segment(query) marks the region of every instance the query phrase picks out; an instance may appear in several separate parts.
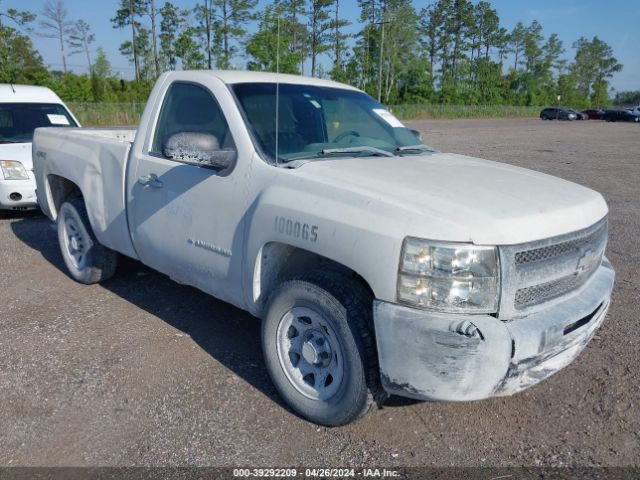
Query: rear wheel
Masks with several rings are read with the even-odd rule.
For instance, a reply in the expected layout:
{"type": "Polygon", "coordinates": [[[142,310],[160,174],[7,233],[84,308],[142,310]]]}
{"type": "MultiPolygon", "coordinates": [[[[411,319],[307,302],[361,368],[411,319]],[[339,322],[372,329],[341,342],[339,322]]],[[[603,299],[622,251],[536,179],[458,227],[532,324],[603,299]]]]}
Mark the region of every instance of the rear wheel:
{"type": "Polygon", "coordinates": [[[117,253],[101,245],[97,240],[93,232],[82,197],[74,197],[64,201],[59,210],[57,220],[57,228],[59,244],[65,264],[72,278],[81,283],[91,284],[107,280],[114,275],[117,263],[117,253]]]}
{"type": "Polygon", "coordinates": [[[323,273],[316,273],[283,283],[271,296],[262,328],[262,342],[267,368],[278,391],[287,404],[298,414],[316,423],[331,426],[345,425],[363,416],[377,403],[382,401],[384,394],[380,386],[372,318],[372,300],[363,290],[342,276],[323,273]]]}

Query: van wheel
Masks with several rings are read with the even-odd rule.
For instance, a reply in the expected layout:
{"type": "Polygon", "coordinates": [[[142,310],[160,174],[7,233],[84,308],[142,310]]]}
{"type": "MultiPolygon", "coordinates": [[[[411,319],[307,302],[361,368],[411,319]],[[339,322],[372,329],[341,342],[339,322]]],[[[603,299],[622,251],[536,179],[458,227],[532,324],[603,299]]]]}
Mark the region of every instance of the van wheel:
{"type": "Polygon", "coordinates": [[[57,228],[59,244],[65,264],[72,278],[81,283],[91,284],[107,280],[114,275],[117,264],[117,253],[103,246],[97,241],[89,221],[83,197],[73,197],[65,201],[59,209],[57,220],[57,228]]]}
{"type": "Polygon", "coordinates": [[[329,426],[345,425],[362,417],[385,398],[379,379],[379,373],[372,317],[372,298],[362,289],[343,276],[318,272],[283,283],[270,297],[265,318],[262,324],[262,344],[267,368],[276,388],[283,399],[297,414],[316,423],[329,426]]]}

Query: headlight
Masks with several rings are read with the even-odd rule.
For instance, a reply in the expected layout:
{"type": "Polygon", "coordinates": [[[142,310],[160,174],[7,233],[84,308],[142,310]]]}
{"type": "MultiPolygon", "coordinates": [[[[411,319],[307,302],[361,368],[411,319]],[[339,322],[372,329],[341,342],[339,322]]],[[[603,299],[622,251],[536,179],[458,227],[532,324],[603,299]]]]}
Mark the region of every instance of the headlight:
{"type": "Polygon", "coordinates": [[[415,238],[407,237],[404,242],[401,256],[397,292],[399,302],[414,306],[447,312],[494,313],[498,309],[499,275],[497,248],[493,247],[433,242],[415,238]]]}
{"type": "Polygon", "coordinates": [[[29,178],[26,171],[24,167],[21,162],[15,161],[0,161],[0,166],[5,180],[26,180],[29,178]]]}

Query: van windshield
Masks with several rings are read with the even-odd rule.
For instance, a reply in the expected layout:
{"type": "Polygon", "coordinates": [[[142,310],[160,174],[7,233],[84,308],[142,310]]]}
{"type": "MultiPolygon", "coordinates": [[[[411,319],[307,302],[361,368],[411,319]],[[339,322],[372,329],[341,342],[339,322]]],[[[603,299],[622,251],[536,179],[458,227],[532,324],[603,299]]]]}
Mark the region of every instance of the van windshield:
{"type": "Polygon", "coordinates": [[[62,105],[58,104],[26,103],[0,103],[0,143],[27,143],[32,142],[34,130],[40,127],[76,127],[77,125],[69,113],[62,105]]]}
{"type": "Polygon", "coordinates": [[[239,83],[231,86],[253,134],[263,153],[274,163],[287,162],[295,160],[340,156],[350,157],[357,156],[409,154],[422,153],[429,150],[411,130],[406,127],[378,102],[362,92],[344,89],[295,84],[253,83],[239,83]],[[279,97],[276,122],[276,89],[279,97]]]}

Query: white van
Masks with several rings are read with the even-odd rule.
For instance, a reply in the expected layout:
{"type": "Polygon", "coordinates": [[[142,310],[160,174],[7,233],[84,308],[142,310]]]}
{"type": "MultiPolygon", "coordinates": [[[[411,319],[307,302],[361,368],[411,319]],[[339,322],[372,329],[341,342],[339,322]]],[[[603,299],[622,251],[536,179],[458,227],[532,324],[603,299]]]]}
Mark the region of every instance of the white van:
{"type": "Polygon", "coordinates": [[[62,101],[54,92],[45,87],[5,84],[0,84],[0,210],[25,210],[37,208],[36,185],[33,173],[32,150],[32,141],[34,130],[39,127],[77,127],[79,123],[62,101]]]}

